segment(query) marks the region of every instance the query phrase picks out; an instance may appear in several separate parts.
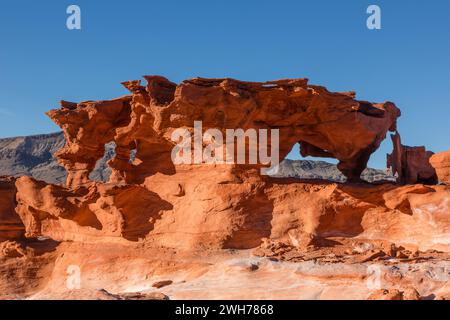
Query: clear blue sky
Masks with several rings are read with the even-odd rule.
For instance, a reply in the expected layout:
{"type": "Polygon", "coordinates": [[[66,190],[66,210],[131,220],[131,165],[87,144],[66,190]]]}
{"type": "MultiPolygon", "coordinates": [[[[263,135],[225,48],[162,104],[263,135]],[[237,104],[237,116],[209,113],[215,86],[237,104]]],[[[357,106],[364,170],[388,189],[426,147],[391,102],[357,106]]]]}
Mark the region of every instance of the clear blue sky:
{"type": "MultiPolygon", "coordinates": [[[[360,99],[380,102],[390,100],[396,103],[402,110],[399,127],[404,143],[411,145],[425,145],[434,152],[450,149],[450,0],[418,1],[414,0],[376,1],[347,0],[343,1],[325,0],[266,1],[262,0],[218,1],[171,1],[41,0],[0,1],[0,137],[54,132],[59,129],[43,113],[58,106],[58,100],[78,101],[92,99],[109,99],[126,93],[119,82],[130,79],[136,79],[145,74],[161,74],[176,82],[192,77],[228,77],[256,81],[290,77],[308,77],[311,83],[323,85],[334,91],[355,90],[360,99]],[[66,7],[71,4],[80,5],[82,12],[82,31],[69,31],[66,27],[66,7]],[[373,31],[366,29],[366,10],[369,4],[378,4],[382,10],[382,30],[373,31]]],[[[371,159],[371,165],[380,168],[385,166],[385,153],[391,150],[390,138],[371,159]]]]}

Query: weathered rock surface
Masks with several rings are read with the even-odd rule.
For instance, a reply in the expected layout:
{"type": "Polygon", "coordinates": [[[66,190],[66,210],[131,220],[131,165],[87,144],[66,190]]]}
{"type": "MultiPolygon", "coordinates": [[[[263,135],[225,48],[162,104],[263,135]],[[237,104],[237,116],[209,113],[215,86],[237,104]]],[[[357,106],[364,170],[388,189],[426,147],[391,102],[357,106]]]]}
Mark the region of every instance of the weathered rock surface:
{"type": "Polygon", "coordinates": [[[413,288],[411,288],[404,291],[402,291],[398,289],[381,289],[374,292],[368,297],[368,300],[420,300],[420,296],[418,292],[413,288]]]}
{"type": "MultiPolygon", "coordinates": [[[[203,120],[203,128],[280,129],[280,159],[284,158],[294,144],[300,142],[302,155],[338,158],[338,167],[350,181],[358,181],[371,153],[376,150],[388,131],[394,131],[399,111],[392,103],[374,104],[355,100],[352,93],[331,93],[322,87],[308,85],[305,79],[252,83],[226,79],[192,79],[177,85],[162,77],[146,77],[147,86],[143,88],[138,80],[123,83],[133,94],[109,101],[62,102],[62,108],[48,113],[62,127],[67,144],[55,155],[68,172],[66,185],[49,184],[27,176],[4,179],[0,187],[0,227],[14,223],[22,228],[17,235],[8,230],[0,248],[0,276],[0,298],[62,299],[253,299],[368,299],[409,299],[446,297],[450,271],[450,186],[416,184],[403,186],[390,182],[370,183],[288,179],[260,175],[260,166],[227,165],[223,164],[174,165],[170,156],[174,143],[170,138],[172,132],[181,126],[192,130],[194,120],[203,120]],[[115,156],[108,163],[112,169],[108,183],[92,181],[92,172],[105,155],[105,144],[115,143],[115,156]]],[[[425,178],[420,164],[414,178],[425,178]]],[[[423,157],[407,162],[423,164],[423,157]]]]}
{"type": "Polygon", "coordinates": [[[25,225],[27,237],[45,236],[58,241],[135,241],[144,240],[163,247],[193,249],[207,248],[220,249],[247,249],[259,246],[264,238],[300,242],[303,235],[307,234],[322,238],[333,236],[360,237],[367,239],[390,241],[400,245],[413,246],[421,250],[434,249],[450,251],[450,187],[415,185],[401,187],[390,184],[373,185],[357,184],[344,185],[328,182],[301,182],[294,180],[261,177],[256,170],[237,175],[228,167],[223,168],[215,167],[217,174],[211,175],[212,168],[205,166],[196,167],[188,166],[173,175],[157,174],[147,178],[143,185],[122,185],[93,183],[74,189],[46,184],[25,176],[17,180],[17,211],[25,225]]]}
{"type": "Polygon", "coordinates": [[[432,156],[430,160],[432,166],[436,169],[439,180],[444,183],[450,184],[450,149],[449,151],[440,153],[438,153],[432,156]]]}
{"type": "MultiPolygon", "coordinates": [[[[22,137],[6,138],[0,139],[0,176],[13,176],[17,177],[24,176],[30,176],[38,180],[54,184],[64,184],[67,178],[67,174],[64,168],[59,165],[53,154],[65,145],[65,140],[62,132],[22,137]]],[[[90,176],[93,180],[106,182],[110,174],[110,170],[106,162],[112,158],[114,154],[114,147],[108,144],[105,148],[105,155],[97,164],[90,176]]]]}
{"type": "Polygon", "coordinates": [[[56,155],[60,162],[68,171],[67,185],[73,187],[86,183],[98,160],[103,157],[105,144],[114,141],[116,145],[116,156],[108,163],[112,169],[111,182],[142,183],[146,177],[156,173],[173,174],[175,169],[170,156],[175,143],[171,139],[171,133],[178,128],[193,129],[194,121],[202,121],[203,130],[216,129],[223,131],[228,128],[255,129],[267,129],[278,128],[280,132],[280,160],[284,159],[296,143],[300,142],[302,155],[332,157],[339,160],[338,168],[349,180],[359,180],[371,154],[377,149],[389,130],[394,131],[400,112],[393,103],[375,104],[354,99],[354,94],[329,92],[324,87],[308,85],[308,79],[283,80],[263,83],[244,82],[231,79],[204,79],[198,78],[184,81],[177,85],[160,76],[146,76],[147,87],[140,86],[140,81],[130,81],[122,83],[133,94],[108,101],[88,101],[77,104],[62,101],[60,109],[52,110],[47,113],[63,130],[67,143],[56,155]],[[134,162],[130,160],[132,150],[136,150],[134,162]]]}
{"type": "MultiPolygon", "coordinates": [[[[0,139],[0,175],[21,177],[19,176],[29,176],[41,181],[53,184],[65,184],[67,178],[67,174],[64,168],[60,166],[52,153],[63,147],[65,142],[63,132],[34,136],[0,139]],[[36,149],[46,156],[38,157],[35,162],[27,160],[33,157],[36,149]],[[21,145],[24,140],[28,141],[25,145],[21,145]]],[[[339,182],[346,182],[345,176],[337,169],[336,165],[324,161],[296,160],[285,159],[280,164],[276,174],[277,177],[287,177],[303,179],[308,179],[329,180],[339,182]]],[[[114,143],[105,145],[105,152],[103,158],[98,160],[94,169],[89,176],[91,180],[102,182],[108,182],[112,170],[108,166],[107,162],[115,157],[115,147],[114,143]]],[[[383,180],[395,181],[394,177],[386,174],[383,170],[368,168],[362,172],[361,178],[365,181],[371,182],[383,180]]]]}
{"type": "Polygon", "coordinates": [[[330,239],[334,245],[317,249],[312,248],[305,256],[304,260],[288,260],[254,256],[249,250],[195,251],[172,250],[161,248],[153,248],[140,244],[129,245],[108,243],[100,245],[95,243],[63,242],[55,248],[28,258],[9,258],[3,261],[0,256],[0,274],[8,274],[8,278],[0,277],[0,298],[53,299],[124,299],[128,298],[177,299],[366,299],[378,289],[388,290],[397,289],[403,293],[413,287],[423,299],[443,298],[448,297],[448,284],[450,268],[449,257],[442,254],[421,252],[413,260],[393,258],[362,263],[351,263],[351,259],[364,255],[364,247],[378,248],[378,244],[367,241],[354,241],[342,239],[330,239]],[[80,288],[68,288],[74,266],[79,268],[80,288]],[[172,278],[173,284],[159,289],[152,287],[152,283],[172,278]],[[374,279],[374,269],[380,277],[374,279]]]}
{"type": "Polygon", "coordinates": [[[425,149],[425,147],[411,147],[402,145],[400,135],[397,131],[396,135],[391,135],[394,148],[393,153],[387,156],[387,168],[391,167],[394,174],[398,175],[397,181],[402,184],[412,184],[416,183],[435,184],[439,181],[438,180],[435,169],[430,165],[430,158],[434,153],[425,149]]]}
{"type": "Polygon", "coordinates": [[[15,200],[16,194],[15,179],[8,177],[0,177],[0,241],[8,240],[13,239],[18,239],[22,237],[25,229],[23,224],[21,220],[17,215],[15,211],[16,204],[15,200]]]}

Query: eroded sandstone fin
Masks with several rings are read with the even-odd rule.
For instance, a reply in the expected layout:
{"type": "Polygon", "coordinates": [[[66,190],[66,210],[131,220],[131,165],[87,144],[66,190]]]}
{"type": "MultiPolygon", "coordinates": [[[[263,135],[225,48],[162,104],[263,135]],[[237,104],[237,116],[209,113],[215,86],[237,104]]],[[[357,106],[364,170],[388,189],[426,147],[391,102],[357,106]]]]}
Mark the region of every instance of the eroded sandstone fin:
{"type": "Polygon", "coordinates": [[[404,184],[413,184],[417,183],[436,184],[438,181],[435,169],[430,165],[430,159],[434,153],[426,150],[424,146],[418,147],[414,147],[406,146],[401,143],[401,135],[397,132],[391,136],[393,144],[393,152],[387,156],[387,167],[392,168],[393,174],[398,175],[397,182],[404,184]]]}

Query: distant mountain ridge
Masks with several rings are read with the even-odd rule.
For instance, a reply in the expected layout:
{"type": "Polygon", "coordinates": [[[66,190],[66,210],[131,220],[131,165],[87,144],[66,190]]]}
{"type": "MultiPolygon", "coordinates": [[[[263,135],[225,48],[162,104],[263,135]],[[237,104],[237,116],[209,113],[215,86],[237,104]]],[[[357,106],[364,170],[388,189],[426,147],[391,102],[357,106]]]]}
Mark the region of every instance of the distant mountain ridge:
{"type": "Polygon", "coordinates": [[[59,165],[53,157],[55,152],[64,146],[65,140],[62,133],[52,133],[39,135],[0,139],[0,175],[20,176],[23,175],[31,176],[39,180],[43,180],[52,183],[58,183],[65,180],[66,173],[64,168],[59,165]]]}
{"type": "MultiPolygon", "coordinates": [[[[58,150],[64,146],[65,142],[64,136],[62,132],[56,133],[0,139],[0,175],[17,176],[25,175],[34,177],[36,179],[45,181],[49,183],[59,184],[64,183],[66,176],[66,172],[64,168],[59,165],[53,155],[58,150]]],[[[273,176],[280,177],[289,177],[303,179],[321,179],[339,182],[344,182],[345,178],[335,165],[324,161],[298,160],[292,160],[286,159],[280,164],[278,172],[273,176]]],[[[98,181],[107,181],[111,171],[107,165],[107,161],[114,156],[114,144],[107,144],[105,147],[105,155],[97,164],[95,169],[91,174],[91,179],[98,181]]],[[[362,178],[367,181],[372,182],[378,180],[393,180],[393,177],[385,174],[382,170],[368,168],[363,173],[362,178]]]]}
{"type": "MultiPolygon", "coordinates": [[[[277,173],[272,176],[278,177],[289,177],[303,179],[323,179],[338,182],[345,182],[345,176],[338,170],[336,165],[324,161],[306,160],[295,160],[285,159],[280,165],[277,173]]],[[[394,177],[387,174],[382,170],[368,168],[363,171],[361,178],[369,182],[380,181],[380,180],[395,181],[394,177]]]]}

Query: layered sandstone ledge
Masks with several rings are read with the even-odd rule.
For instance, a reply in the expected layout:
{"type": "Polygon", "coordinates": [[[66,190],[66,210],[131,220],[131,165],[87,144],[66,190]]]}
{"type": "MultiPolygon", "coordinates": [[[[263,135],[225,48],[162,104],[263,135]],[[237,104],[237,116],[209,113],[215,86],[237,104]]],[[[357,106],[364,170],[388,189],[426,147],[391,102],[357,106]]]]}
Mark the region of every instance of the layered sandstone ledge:
{"type": "MultiPolygon", "coordinates": [[[[448,297],[450,237],[450,186],[413,184],[418,181],[433,183],[436,174],[427,161],[432,154],[424,149],[402,146],[399,139],[390,160],[405,185],[390,183],[367,184],[358,181],[371,155],[390,131],[396,131],[396,121],[401,112],[391,102],[376,104],[356,100],[354,93],[332,93],[322,87],[309,85],[306,79],[285,80],[262,83],[243,82],[231,79],[192,79],[177,85],[160,76],[146,76],[147,87],[140,86],[140,81],[124,82],[132,94],[113,100],[76,103],[62,102],[62,108],[47,113],[64,131],[67,145],[57,153],[58,160],[69,171],[66,186],[48,184],[28,177],[6,178],[0,181],[0,242],[0,273],[10,275],[0,280],[0,288],[5,297],[49,298],[121,298],[125,292],[153,292],[152,283],[169,278],[175,282],[162,291],[173,298],[321,298],[448,297]],[[259,165],[173,165],[171,132],[181,127],[193,130],[194,121],[202,121],[204,130],[215,128],[223,131],[229,128],[280,129],[280,158],[284,158],[295,143],[301,143],[301,154],[339,159],[339,168],[350,181],[344,184],[321,181],[306,181],[260,176],[259,165]],[[116,156],[109,162],[112,172],[109,183],[92,182],[89,176],[110,141],[116,144],[116,156]],[[368,269],[373,263],[384,269],[382,291],[367,286],[368,269]],[[74,265],[81,269],[82,288],[74,291],[67,288],[67,268],[74,265]],[[392,276],[392,267],[399,268],[401,277],[392,276]],[[310,290],[298,293],[298,289],[310,283],[310,290]],[[429,270],[434,275],[424,283],[423,279],[429,270]],[[238,295],[239,289],[247,288],[247,296],[238,295]]],[[[441,181],[445,182],[445,175],[436,167],[441,181]]]]}
{"type": "Polygon", "coordinates": [[[314,238],[341,237],[386,240],[404,246],[411,246],[419,250],[437,249],[450,252],[450,188],[445,186],[410,185],[401,187],[390,184],[373,185],[357,184],[339,184],[322,181],[306,182],[284,179],[262,178],[256,174],[236,175],[222,168],[190,168],[170,176],[159,174],[150,177],[141,185],[122,185],[93,183],[76,189],[47,185],[25,176],[17,180],[17,213],[24,223],[26,234],[28,238],[47,237],[57,241],[102,242],[146,242],[158,246],[191,250],[198,249],[248,249],[258,247],[264,238],[274,239],[298,246],[307,246],[314,238]],[[211,177],[211,170],[221,172],[211,177]]]}

